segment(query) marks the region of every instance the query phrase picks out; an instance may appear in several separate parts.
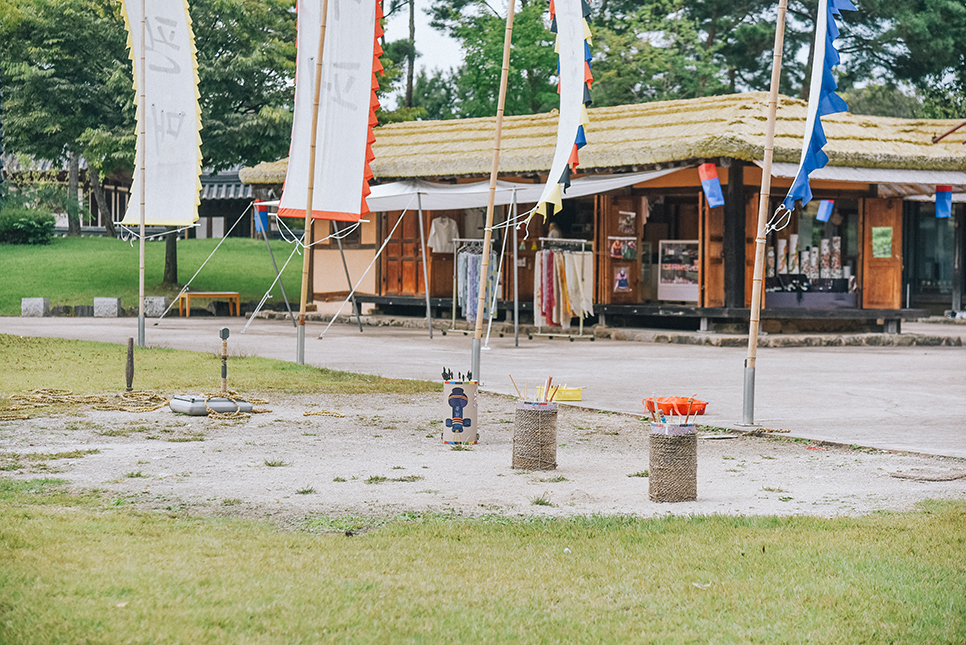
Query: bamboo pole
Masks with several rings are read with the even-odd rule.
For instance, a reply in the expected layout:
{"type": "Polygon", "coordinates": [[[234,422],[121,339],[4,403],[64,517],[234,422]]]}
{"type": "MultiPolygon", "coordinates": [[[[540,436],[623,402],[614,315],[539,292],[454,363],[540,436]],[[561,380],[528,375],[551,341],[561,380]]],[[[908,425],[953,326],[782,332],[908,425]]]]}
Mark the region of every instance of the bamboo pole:
{"type": "Polygon", "coordinates": [[[492,230],[496,187],[498,174],[503,117],[505,106],[514,13],[516,0],[511,0],[508,4],[501,75],[494,140],[493,160],[490,178],[482,261],[478,294],[477,315],[472,350],[471,371],[474,378],[480,382],[480,357],[483,315],[485,308],[486,290],[489,267],[489,257],[492,244],[492,230]]]}
{"type": "Polygon", "coordinates": [[[146,105],[146,0],[141,0],[140,41],[139,50],[140,64],[140,71],[138,75],[139,97],[138,109],[140,113],[138,137],[140,177],[139,252],[139,272],[138,343],[139,347],[145,347],[145,240],[146,178],[145,174],[146,162],[146,128],[145,121],[147,112],[146,105]]]}
{"type": "Polygon", "coordinates": [[[765,248],[765,231],[770,201],[772,167],[779,83],[781,75],[783,45],[787,0],[780,0],[779,4],[774,45],[773,64],[768,109],[768,113],[757,224],[756,245],[748,344],[748,355],[745,362],[742,425],[754,425],[754,395],[756,359],[762,297],[765,248]]]}
{"type": "Polygon", "coordinates": [[[304,364],[305,324],[307,306],[310,256],[312,249],[312,217],[314,198],[314,179],[316,159],[316,145],[320,99],[322,80],[322,60],[325,38],[328,0],[322,0],[320,34],[315,67],[313,112],[310,131],[308,177],[306,207],[304,223],[303,244],[304,249],[297,337],[297,364],[304,364]]]}

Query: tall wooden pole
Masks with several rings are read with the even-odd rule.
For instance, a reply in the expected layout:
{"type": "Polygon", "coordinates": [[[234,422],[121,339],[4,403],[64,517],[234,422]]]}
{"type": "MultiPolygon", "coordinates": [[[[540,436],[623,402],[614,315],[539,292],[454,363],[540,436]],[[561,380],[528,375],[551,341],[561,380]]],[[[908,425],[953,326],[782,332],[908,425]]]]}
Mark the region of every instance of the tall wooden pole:
{"type": "Polygon", "coordinates": [[[744,369],[744,385],[742,425],[754,425],[754,393],[758,335],[760,323],[760,313],[762,298],[765,249],[765,231],[770,202],[771,179],[779,85],[781,74],[784,30],[787,7],[787,0],[780,0],[779,4],[773,55],[773,65],[769,97],[767,125],[762,170],[762,175],[758,215],[755,258],[750,315],[748,353],[744,369]]]}
{"type": "Polygon", "coordinates": [[[320,34],[316,62],[314,80],[314,99],[310,133],[307,196],[307,203],[305,212],[303,242],[304,251],[297,336],[297,352],[296,363],[304,364],[305,327],[308,293],[310,254],[312,250],[312,217],[314,197],[314,180],[316,157],[316,145],[320,99],[322,80],[322,60],[325,38],[328,0],[322,0],[320,34]]]}
{"type": "Polygon", "coordinates": [[[477,315],[472,350],[471,371],[474,378],[480,381],[480,354],[489,265],[489,258],[492,242],[492,232],[496,186],[498,174],[502,127],[506,96],[514,14],[516,0],[510,0],[506,24],[501,76],[495,129],[493,159],[490,178],[486,220],[478,296],[477,315]]]}
{"type": "Polygon", "coordinates": [[[138,343],[139,347],[145,347],[145,229],[146,185],[145,164],[146,152],[146,128],[145,121],[147,112],[146,99],[146,4],[145,0],[141,0],[140,41],[139,49],[140,65],[140,71],[138,75],[139,95],[138,109],[140,113],[138,139],[140,174],[139,253],[139,270],[138,343]]]}

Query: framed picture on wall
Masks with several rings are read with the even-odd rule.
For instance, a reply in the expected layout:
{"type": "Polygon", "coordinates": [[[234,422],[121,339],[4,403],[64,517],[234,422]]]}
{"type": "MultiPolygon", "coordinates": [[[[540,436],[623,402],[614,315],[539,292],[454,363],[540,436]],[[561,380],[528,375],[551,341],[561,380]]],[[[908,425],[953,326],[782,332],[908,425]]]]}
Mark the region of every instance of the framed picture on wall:
{"type": "Polygon", "coordinates": [[[622,210],[618,212],[618,235],[625,236],[636,236],[637,232],[637,226],[636,222],[637,218],[637,213],[633,211],[624,211],[622,210]]]}
{"type": "Polygon", "coordinates": [[[699,269],[699,240],[661,240],[659,244],[659,267],[658,298],[662,300],[683,301],[698,301],[700,294],[699,269]]]}

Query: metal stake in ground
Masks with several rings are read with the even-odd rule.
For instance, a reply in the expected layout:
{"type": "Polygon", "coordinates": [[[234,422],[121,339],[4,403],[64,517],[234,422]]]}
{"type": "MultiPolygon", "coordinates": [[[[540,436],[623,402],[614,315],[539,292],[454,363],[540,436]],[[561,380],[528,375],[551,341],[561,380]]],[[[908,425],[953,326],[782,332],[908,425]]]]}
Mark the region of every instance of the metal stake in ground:
{"type": "Polygon", "coordinates": [[[227,340],[229,336],[229,328],[221,328],[219,334],[222,341],[222,356],[221,379],[221,391],[223,395],[227,395],[227,359],[228,355],[227,350],[227,340]]]}

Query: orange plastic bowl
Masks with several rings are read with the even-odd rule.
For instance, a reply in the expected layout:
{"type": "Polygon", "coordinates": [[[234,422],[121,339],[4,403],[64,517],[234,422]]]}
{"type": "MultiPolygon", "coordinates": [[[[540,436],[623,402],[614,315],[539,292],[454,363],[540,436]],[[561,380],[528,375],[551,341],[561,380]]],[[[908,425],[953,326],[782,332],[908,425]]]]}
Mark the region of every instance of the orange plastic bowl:
{"type": "MultiPolygon", "coordinates": [[[[683,416],[688,414],[695,415],[703,415],[708,402],[686,397],[657,397],[657,403],[658,409],[665,414],[673,414],[683,416]]],[[[652,397],[642,399],[646,411],[650,412],[654,411],[654,405],[652,397]]]]}

